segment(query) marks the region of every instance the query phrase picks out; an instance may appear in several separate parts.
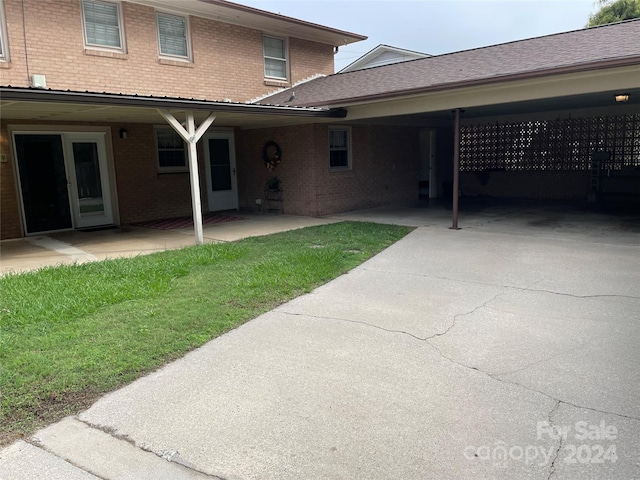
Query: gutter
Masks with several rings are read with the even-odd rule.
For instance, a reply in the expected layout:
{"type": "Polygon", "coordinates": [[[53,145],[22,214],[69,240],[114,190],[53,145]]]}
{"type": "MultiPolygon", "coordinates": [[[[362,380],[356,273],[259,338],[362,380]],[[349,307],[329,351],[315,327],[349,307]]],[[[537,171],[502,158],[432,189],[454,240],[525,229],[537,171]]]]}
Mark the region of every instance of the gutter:
{"type": "Polygon", "coordinates": [[[322,118],[345,118],[347,114],[346,110],[338,108],[262,105],[164,97],[143,96],[122,94],[66,91],[23,87],[0,86],[0,98],[4,100],[36,102],[65,103],[153,108],[158,109],[180,109],[203,110],[216,112],[284,116],[317,117],[322,118]]]}

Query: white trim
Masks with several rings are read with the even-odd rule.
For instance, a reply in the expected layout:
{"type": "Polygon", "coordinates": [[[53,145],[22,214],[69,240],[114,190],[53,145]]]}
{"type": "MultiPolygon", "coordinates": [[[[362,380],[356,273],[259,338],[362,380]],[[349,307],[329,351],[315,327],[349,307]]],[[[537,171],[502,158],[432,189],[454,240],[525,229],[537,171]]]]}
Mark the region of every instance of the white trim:
{"type": "Polygon", "coordinates": [[[0,54],[0,62],[9,62],[10,60],[6,19],[4,11],[4,1],[0,0],[0,40],[2,51],[0,54]]]}
{"type": "Polygon", "coordinates": [[[104,45],[89,43],[87,39],[85,16],[85,0],[84,0],[80,0],[81,6],[81,16],[84,46],[88,49],[108,51],[112,52],[127,53],[124,28],[124,21],[122,5],[120,1],[106,0],[86,0],[87,1],[116,5],[118,16],[118,23],[120,39],[120,47],[115,47],[104,45]]]}
{"type": "Polygon", "coordinates": [[[74,133],[68,132],[62,135],[65,163],[68,179],[68,188],[70,195],[70,202],[72,206],[73,223],[75,228],[82,228],[113,224],[113,212],[110,193],[107,155],[106,148],[106,132],[78,132],[74,133]],[[88,215],[84,216],[81,211],[81,202],[77,190],[78,186],[77,173],[73,148],[73,143],[95,143],[97,148],[98,162],[98,167],[100,174],[100,180],[101,186],[103,211],[101,217],[88,215]]]}
{"type": "Polygon", "coordinates": [[[382,44],[380,44],[336,73],[346,73],[369,68],[419,59],[429,57],[433,56],[432,55],[405,49],[382,44]],[[397,54],[399,56],[394,60],[377,63],[372,61],[384,54],[389,52],[397,54]]]}
{"type": "Polygon", "coordinates": [[[161,10],[155,10],[156,26],[156,30],[158,53],[159,58],[182,61],[192,62],[193,60],[191,39],[190,20],[188,15],[182,15],[171,11],[161,10]],[[161,49],[160,34],[158,16],[159,14],[182,18],[185,20],[185,35],[187,54],[186,56],[162,53],[161,49]]]}
{"type": "Polygon", "coordinates": [[[327,135],[329,159],[329,171],[344,171],[352,169],[352,131],[350,126],[336,125],[330,125],[327,131],[327,135]],[[330,154],[331,150],[330,141],[331,131],[345,131],[347,134],[347,166],[340,166],[332,167],[330,161],[331,161],[330,154]]]}
{"type": "Polygon", "coordinates": [[[263,34],[262,38],[263,54],[263,64],[264,78],[269,79],[289,81],[290,75],[289,47],[289,43],[287,38],[267,34],[263,34]],[[265,42],[264,42],[266,38],[269,38],[282,41],[284,49],[284,59],[276,57],[270,57],[266,55],[265,50],[265,42]],[[266,70],[266,60],[268,59],[276,60],[285,62],[285,77],[280,77],[267,75],[266,70]]]}

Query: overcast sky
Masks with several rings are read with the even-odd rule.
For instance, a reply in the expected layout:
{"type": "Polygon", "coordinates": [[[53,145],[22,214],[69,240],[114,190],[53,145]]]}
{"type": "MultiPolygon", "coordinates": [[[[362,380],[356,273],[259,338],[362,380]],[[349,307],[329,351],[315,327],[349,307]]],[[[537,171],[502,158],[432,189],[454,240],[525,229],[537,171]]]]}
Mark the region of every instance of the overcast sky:
{"type": "Polygon", "coordinates": [[[379,44],[385,44],[432,54],[440,54],[538,36],[583,28],[590,14],[598,10],[593,0],[378,0],[233,0],[237,3],[368,36],[368,40],[342,47],[336,57],[336,72],[379,44]]]}

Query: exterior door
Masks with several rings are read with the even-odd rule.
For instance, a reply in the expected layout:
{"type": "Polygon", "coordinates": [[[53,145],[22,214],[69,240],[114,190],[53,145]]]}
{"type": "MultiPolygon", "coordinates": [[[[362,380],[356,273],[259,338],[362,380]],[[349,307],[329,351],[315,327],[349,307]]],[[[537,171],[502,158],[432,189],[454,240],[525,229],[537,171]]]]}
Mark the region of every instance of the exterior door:
{"type": "Polygon", "coordinates": [[[236,165],[234,141],[234,132],[212,132],[203,136],[205,156],[209,211],[227,210],[238,208],[236,165]]]}
{"type": "Polygon", "coordinates": [[[25,228],[25,233],[29,234],[113,224],[113,215],[106,160],[105,133],[46,133],[24,132],[14,134],[14,139],[25,228]]]}
{"type": "Polygon", "coordinates": [[[62,138],[60,134],[34,134],[28,133],[14,135],[15,148],[19,175],[19,181],[26,233],[35,233],[73,228],[70,206],[62,138]]]}
{"type": "Polygon", "coordinates": [[[113,218],[109,191],[104,135],[96,133],[64,134],[67,163],[67,176],[69,184],[69,191],[76,228],[82,228],[112,224],[113,218]]]}

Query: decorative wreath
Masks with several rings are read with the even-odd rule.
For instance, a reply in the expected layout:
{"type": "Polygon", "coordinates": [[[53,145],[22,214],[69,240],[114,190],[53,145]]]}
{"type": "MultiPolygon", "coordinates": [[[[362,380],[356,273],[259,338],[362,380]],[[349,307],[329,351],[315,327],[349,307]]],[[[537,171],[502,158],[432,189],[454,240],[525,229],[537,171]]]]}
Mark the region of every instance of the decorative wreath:
{"type": "Polygon", "coordinates": [[[267,169],[272,172],[281,162],[281,150],[278,144],[273,141],[268,141],[263,148],[263,160],[267,169]]]}

